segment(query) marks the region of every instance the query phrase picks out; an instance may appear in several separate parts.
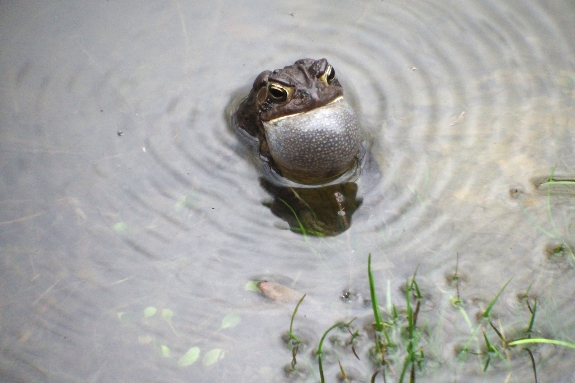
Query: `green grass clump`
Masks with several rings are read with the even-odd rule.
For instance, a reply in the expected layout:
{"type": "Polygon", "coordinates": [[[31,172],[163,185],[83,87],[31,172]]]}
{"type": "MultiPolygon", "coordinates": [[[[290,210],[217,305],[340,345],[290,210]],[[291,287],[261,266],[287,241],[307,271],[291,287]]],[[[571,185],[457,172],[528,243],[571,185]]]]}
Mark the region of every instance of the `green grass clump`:
{"type": "MultiPolygon", "coordinates": [[[[432,341],[428,338],[432,332],[427,325],[422,327],[418,322],[422,302],[424,298],[417,282],[417,271],[405,284],[405,308],[401,310],[391,303],[391,298],[388,291],[388,303],[385,315],[378,302],[375,279],[372,271],[370,254],[367,261],[368,276],[373,316],[372,328],[351,330],[355,318],[347,322],[339,321],[328,328],[323,334],[315,351],[315,355],[317,359],[320,381],[325,383],[324,360],[324,343],[328,334],[337,329],[348,332],[352,337],[346,344],[356,358],[360,360],[353,341],[360,335],[360,331],[374,334],[372,351],[368,351],[373,366],[372,383],[381,374],[385,383],[389,378],[395,375],[398,383],[406,381],[415,382],[417,374],[425,371],[427,366],[431,360],[425,350],[432,341]]],[[[452,280],[456,282],[457,297],[450,300],[452,304],[464,318],[470,330],[469,340],[458,350],[455,360],[465,364],[470,354],[477,357],[482,371],[486,372],[496,361],[504,362],[511,369],[509,361],[513,355],[519,355],[521,351],[525,351],[532,365],[535,382],[537,383],[536,361],[530,348],[539,344],[550,344],[575,349],[575,344],[566,341],[537,337],[533,337],[537,310],[537,301],[529,298],[529,288],[525,294],[527,308],[531,314],[524,328],[513,331],[504,331],[504,325],[498,320],[498,326],[494,325],[493,310],[502,294],[512,280],[511,278],[504,284],[477,319],[477,324],[473,325],[469,316],[459,295],[459,278],[456,264],[456,275],[452,280]],[[514,334],[510,339],[506,339],[505,332],[514,334]]],[[[291,369],[295,368],[297,354],[301,341],[293,332],[294,320],[299,307],[305,297],[305,294],[297,304],[293,312],[288,333],[292,352],[291,369]]],[[[339,371],[344,382],[348,382],[349,378],[338,356],[339,371]]]]}

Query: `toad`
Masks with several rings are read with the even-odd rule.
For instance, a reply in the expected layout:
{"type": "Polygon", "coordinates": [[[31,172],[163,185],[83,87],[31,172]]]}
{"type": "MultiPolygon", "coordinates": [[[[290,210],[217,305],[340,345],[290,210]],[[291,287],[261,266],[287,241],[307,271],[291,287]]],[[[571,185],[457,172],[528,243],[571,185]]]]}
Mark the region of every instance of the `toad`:
{"type": "Polygon", "coordinates": [[[343,88],[337,78],[335,70],[326,59],[302,59],[289,66],[271,71],[266,70],[256,77],[249,95],[243,101],[233,116],[234,126],[258,140],[260,157],[269,163],[271,168],[284,177],[295,182],[305,184],[323,184],[334,180],[351,169],[358,163],[362,137],[358,120],[354,111],[344,98],[343,88]]]}

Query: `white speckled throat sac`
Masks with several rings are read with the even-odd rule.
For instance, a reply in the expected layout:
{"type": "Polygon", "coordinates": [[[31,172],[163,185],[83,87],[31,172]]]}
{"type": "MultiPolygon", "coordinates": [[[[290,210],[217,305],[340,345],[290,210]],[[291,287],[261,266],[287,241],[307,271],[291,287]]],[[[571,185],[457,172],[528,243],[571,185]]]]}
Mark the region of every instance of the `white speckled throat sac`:
{"type": "Polygon", "coordinates": [[[263,123],[270,152],[276,165],[285,177],[307,183],[316,183],[340,175],[352,166],[360,148],[361,140],[361,132],[357,118],[352,108],[342,97],[331,103],[308,112],[282,117],[263,123]]]}

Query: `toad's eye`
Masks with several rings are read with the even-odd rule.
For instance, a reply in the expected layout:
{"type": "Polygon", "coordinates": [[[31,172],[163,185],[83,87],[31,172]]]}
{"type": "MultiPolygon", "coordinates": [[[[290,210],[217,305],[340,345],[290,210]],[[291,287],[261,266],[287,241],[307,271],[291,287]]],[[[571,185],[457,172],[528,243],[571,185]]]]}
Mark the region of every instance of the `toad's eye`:
{"type": "Polygon", "coordinates": [[[268,86],[268,94],[273,102],[279,103],[287,100],[290,92],[286,88],[281,86],[282,85],[275,84],[271,84],[269,85],[268,86]]]}
{"type": "Polygon", "coordinates": [[[324,72],[319,76],[319,80],[325,84],[326,85],[328,85],[334,80],[335,76],[335,69],[333,69],[333,67],[328,65],[328,66],[324,72]]]}
{"type": "Polygon", "coordinates": [[[331,82],[335,77],[335,69],[332,68],[334,67],[329,66],[327,70],[326,69],[327,77],[328,82],[331,82]]]}

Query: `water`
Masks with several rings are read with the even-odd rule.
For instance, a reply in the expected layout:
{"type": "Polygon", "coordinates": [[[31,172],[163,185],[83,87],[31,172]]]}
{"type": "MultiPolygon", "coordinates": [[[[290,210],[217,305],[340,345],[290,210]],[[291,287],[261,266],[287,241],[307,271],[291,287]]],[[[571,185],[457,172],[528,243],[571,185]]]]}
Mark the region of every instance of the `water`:
{"type": "MultiPolygon", "coordinates": [[[[575,342],[573,260],[564,248],[575,245],[573,187],[538,185],[553,172],[558,179],[575,179],[575,51],[572,1],[349,2],[138,2],[4,4],[0,6],[0,253],[0,353],[0,380],[7,382],[130,381],[319,381],[317,365],[310,353],[325,330],[337,321],[355,318],[361,332],[371,322],[366,257],[371,252],[380,302],[385,309],[387,294],[400,309],[406,306],[400,289],[415,272],[424,297],[418,323],[429,331],[421,342],[428,357],[425,372],[418,372],[417,381],[532,381],[533,372],[527,352],[511,350],[507,363],[495,357],[484,374],[484,358],[455,359],[455,350],[471,339],[464,315],[449,302],[458,292],[449,282],[457,266],[462,306],[472,325],[506,282],[512,279],[493,308],[493,322],[510,339],[529,322],[530,312],[518,296],[527,293],[538,301],[534,336],[575,342]],[[375,170],[365,172],[358,181],[359,206],[347,231],[329,238],[304,237],[289,230],[267,205],[273,198],[261,183],[260,174],[229,127],[225,108],[262,70],[280,68],[304,57],[327,58],[336,70],[348,95],[353,98],[371,139],[375,170]],[[310,344],[299,353],[300,379],[283,373],[292,356],[281,337],[287,331],[294,304],[274,304],[244,286],[254,279],[269,279],[308,295],[297,315],[293,330],[310,344]],[[193,346],[200,350],[199,359],[189,367],[177,362],[193,346]],[[339,297],[349,289],[361,298],[345,304],[339,297]]],[[[574,373],[573,350],[548,345],[531,347],[540,381],[570,381],[574,373]]],[[[326,344],[330,357],[325,363],[327,381],[334,381],[339,370],[337,359],[360,381],[368,381],[374,371],[366,355],[371,343],[365,336],[358,340],[359,362],[348,349],[326,344]]],[[[498,338],[488,325],[484,328],[493,344],[498,338]]],[[[400,366],[387,380],[396,381],[400,366]]]]}

